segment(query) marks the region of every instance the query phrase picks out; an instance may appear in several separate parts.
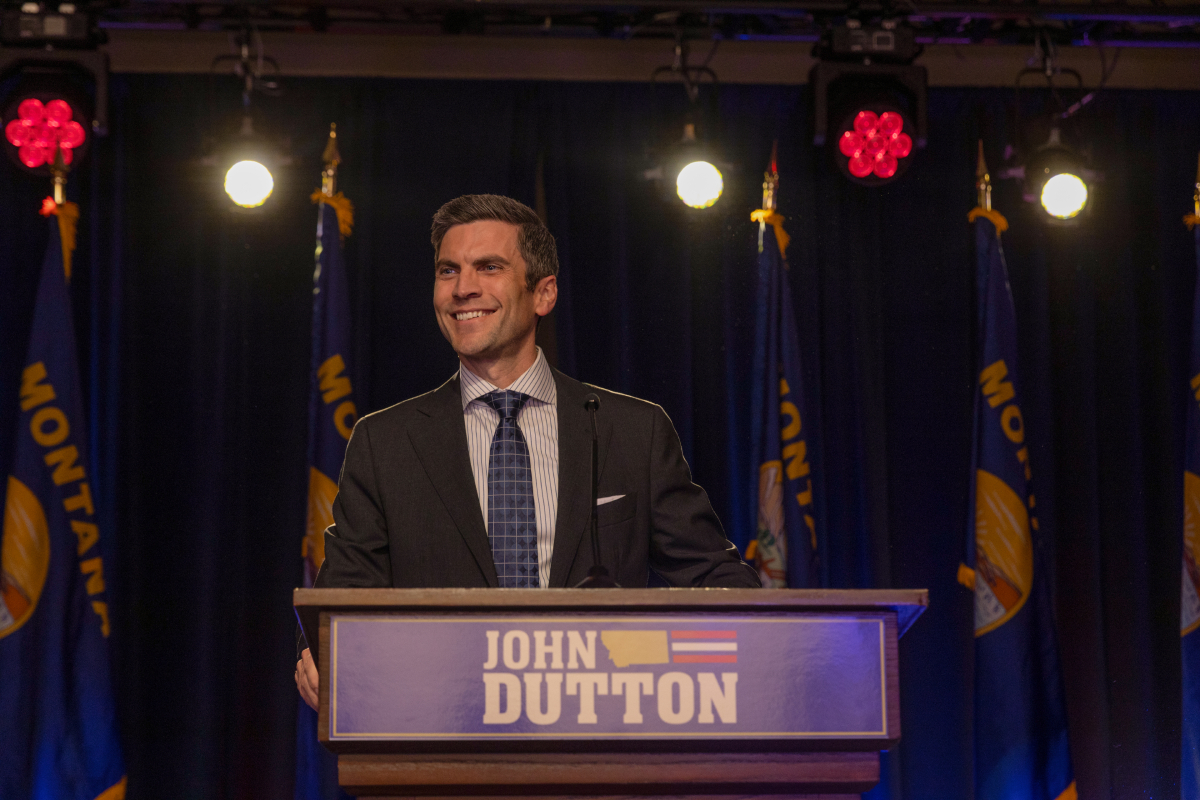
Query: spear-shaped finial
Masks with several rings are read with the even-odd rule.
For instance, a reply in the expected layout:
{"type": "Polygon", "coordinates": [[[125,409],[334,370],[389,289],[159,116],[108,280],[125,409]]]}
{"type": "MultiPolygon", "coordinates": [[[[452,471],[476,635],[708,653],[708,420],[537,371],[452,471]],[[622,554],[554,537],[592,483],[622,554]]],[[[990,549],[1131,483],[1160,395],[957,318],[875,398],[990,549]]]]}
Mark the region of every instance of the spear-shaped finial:
{"type": "Polygon", "coordinates": [[[56,146],[54,159],[50,166],[50,170],[53,181],[54,202],[61,207],[65,202],[65,187],[67,180],[68,168],[64,160],[62,149],[56,146]]]}
{"type": "Polygon", "coordinates": [[[330,134],[322,158],[324,166],[322,173],[322,193],[327,196],[332,197],[336,189],[336,183],[337,169],[341,159],[337,144],[336,123],[331,123],[330,134]]]}
{"type": "Polygon", "coordinates": [[[978,146],[977,167],[976,174],[977,202],[979,207],[988,210],[992,209],[991,198],[992,190],[989,174],[984,155],[983,141],[979,139],[978,146]]]}
{"type": "Polygon", "coordinates": [[[762,209],[773,212],[777,207],[777,193],[779,178],[777,167],[777,140],[773,143],[768,172],[764,176],[762,209]]]}
{"type": "Polygon", "coordinates": [[[1197,171],[1194,194],[1194,215],[1198,218],[1200,218],[1200,154],[1198,154],[1197,163],[1197,171]]]}

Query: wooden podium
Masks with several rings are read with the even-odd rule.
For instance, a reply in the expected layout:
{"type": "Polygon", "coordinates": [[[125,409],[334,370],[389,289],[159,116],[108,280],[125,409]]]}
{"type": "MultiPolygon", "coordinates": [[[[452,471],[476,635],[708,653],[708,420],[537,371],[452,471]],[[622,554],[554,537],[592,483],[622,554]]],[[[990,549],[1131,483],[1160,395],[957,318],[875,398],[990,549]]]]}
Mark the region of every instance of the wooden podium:
{"type": "Polygon", "coordinates": [[[320,670],[319,739],[338,756],[340,785],[358,797],[705,797],[779,796],[849,800],[879,781],[879,754],[900,740],[898,639],[927,606],[926,590],[556,589],[298,589],[293,601],[320,670]]]}

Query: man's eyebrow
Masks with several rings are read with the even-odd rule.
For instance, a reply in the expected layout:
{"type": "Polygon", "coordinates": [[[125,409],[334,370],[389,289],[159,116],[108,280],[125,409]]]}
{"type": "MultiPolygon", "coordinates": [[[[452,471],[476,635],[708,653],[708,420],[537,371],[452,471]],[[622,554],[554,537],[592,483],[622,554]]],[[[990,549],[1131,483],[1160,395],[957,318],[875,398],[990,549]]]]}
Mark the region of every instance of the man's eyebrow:
{"type": "Polygon", "coordinates": [[[477,258],[472,262],[474,266],[479,266],[487,264],[496,263],[504,265],[509,265],[510,263],[507,259],[500,255],[496,254],[489,254],[477,258]]]}

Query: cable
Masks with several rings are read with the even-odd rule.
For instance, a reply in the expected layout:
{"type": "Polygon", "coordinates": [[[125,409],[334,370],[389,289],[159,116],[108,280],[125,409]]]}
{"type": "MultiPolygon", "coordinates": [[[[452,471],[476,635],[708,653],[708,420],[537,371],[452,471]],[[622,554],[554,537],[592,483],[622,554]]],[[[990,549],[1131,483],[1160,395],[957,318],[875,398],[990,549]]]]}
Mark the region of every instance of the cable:
{"type": "Polygon", "coordinates": [[[1116,48],[1111,65],[1106,63],[1103,46],[1097,42],[1098,52],[1100,56],[1102,72],[1100,80],[1096,88],[1086,94],[1078,101],[1058,115],[1058,119],[1065,120],[1076,114],[1095,99],[1105,88],[1109,79],[1115,70],[1120,58],[1122,48],[1116,48]]]}

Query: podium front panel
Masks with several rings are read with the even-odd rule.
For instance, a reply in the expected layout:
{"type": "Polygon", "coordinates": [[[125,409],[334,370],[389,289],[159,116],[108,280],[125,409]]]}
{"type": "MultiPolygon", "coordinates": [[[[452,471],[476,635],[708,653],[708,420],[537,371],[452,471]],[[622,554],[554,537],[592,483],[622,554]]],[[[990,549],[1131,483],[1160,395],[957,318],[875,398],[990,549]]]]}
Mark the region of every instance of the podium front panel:
{"type": "Polygon", "coordinates": [[[595,742],[598,746],[620,742],[746,742],[818,740],[852,740],[884,746],[890,737],[889,706],[896,707],[895,684],[888,680],[889,629],[894,653],[896,620],[887,614],[716,614],[680,612],[668,615],[648,613],[329,614],[327,742],[595,742]]]}

